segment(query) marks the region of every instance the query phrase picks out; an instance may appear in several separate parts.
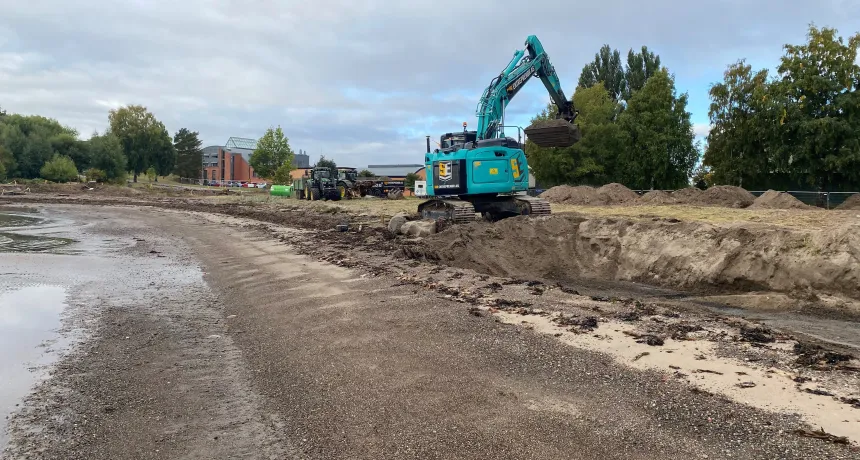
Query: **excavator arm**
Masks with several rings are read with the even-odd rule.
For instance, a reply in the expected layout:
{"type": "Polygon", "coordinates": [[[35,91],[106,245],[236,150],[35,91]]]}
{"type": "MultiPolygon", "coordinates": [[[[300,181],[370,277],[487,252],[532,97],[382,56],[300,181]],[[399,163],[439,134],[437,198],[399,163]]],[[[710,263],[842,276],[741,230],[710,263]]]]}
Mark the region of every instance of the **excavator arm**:
{"type": "Polygon", "coordinates": [[[478,104],[477,113],[478,118],[477,139],[490,139],[503,136],[504,111],[510,101],[535,74],[540,78],[557,108],[556,121],[545,123],[539,126],[534,125],[526,129],[526,133],[532,141],[541,146],[550,147],[568,146],[579,140],[579,130],[573,123],[577,115],[573,104],[564,94],[558,77],[541,43],[536,36],[532,35],[526,39],[524,50],[517,50],[509,64],[498,76],[494,78],[485,90],[478,104]]]}

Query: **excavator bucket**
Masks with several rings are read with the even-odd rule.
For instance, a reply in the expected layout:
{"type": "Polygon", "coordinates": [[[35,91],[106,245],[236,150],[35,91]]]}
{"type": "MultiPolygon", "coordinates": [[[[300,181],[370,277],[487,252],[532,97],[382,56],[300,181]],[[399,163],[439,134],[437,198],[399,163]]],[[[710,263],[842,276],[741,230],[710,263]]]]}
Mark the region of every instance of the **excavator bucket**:
{"type": "Polygon", "coordinates": [[[540,147],[570,147],[581,139],[581,133],[578,126],[563,119],[552,119],[554,120],[537,121],[524,130],[527,138],[540,147]]]}

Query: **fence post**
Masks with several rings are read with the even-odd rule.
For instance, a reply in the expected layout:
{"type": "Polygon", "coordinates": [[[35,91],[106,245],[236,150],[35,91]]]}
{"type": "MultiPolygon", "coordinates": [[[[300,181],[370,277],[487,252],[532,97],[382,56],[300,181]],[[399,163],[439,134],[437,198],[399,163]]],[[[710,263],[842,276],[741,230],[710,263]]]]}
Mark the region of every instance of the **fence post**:
{"type": "Polygon", "coordinates": [[[829,197],[829,193],[827,192],[825,192],[826,202],[826,209],[829,210],[830,208],[829,197]]]}

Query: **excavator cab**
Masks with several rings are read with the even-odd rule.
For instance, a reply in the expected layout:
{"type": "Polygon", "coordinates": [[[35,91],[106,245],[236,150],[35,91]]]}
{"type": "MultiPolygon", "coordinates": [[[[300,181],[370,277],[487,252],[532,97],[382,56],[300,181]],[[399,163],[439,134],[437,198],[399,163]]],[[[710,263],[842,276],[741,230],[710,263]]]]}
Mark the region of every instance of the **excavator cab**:
{"type": "Polygon", "coordinates": [[[477,138],[477,131],[466,131],[465,128],[463,132],[446,133],[440,137],[440,150],[449,151],[457,150],[463,147],[466,143],[475,142],[477,138]]]}

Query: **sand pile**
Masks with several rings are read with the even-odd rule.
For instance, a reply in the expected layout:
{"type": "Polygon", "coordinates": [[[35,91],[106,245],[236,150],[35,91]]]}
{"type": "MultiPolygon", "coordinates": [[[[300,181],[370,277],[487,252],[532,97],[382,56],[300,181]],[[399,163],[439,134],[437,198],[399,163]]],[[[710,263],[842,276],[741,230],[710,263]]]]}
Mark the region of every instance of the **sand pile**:
{"type": "Polygon", "coordinates": [[[790,194],[773,190],[769,190],[754,200],[753,204],[748,207],[751,209],[812,209],[812,207],[805,204],[790,194]]]}
{"type": "Polygon", "coordinates": [[[636,193],[623,185],[618,183],[610,183],[596,189],[589,186],[576,186],[562,185],[550,188],[539,196],[551,203],[561,203],[573,205],[603,205],[628,204],[633,202],[639,197],[636,193]]]}
{"type": "Polygon", "coordinates": [[[545,219],[511,218],[489,225],[478,223],[454,226],[413,246],[404,247],[403,254],[411,258],[436,260],[446,264],[490,274],[515,277],[537,277],[558,280],[597,279],[635,281],[675,288],[728,289],[735,291],[771,291],[802,294],[810,289],[860,299],[860,233],[850,226],[841,226],[825,230],[800,230],[754,226],[721,226],[697,222],[676,222],[562,215],[555,215],[545,219]]]}
{"type": "Polygon", "coordinates": [[[633,202],[639,198],[637,194],[622,184],[616,183],[611,183],[602,186],[596,190],[598,204],[624,204],[633,202]]]}
{"type": "Polygon", "coordinates": [[[639,197],[637,201],[641,204],[656,205],[675,204],[676,200],[673,196],[666,192],[661,190],[652,190],[639,197]]]}
{"type": "Polygon", "coordinates": [[[860,193],[852,195],[835,209],[842,210],[860,210],[860,193]]]}
{"type": "Polygon", "coordinates": [[[753,204],[756,197],[746,190],[740,187],[723,185],[709,188],[703,193],[699,199],[700,204],[705,205],[710,205],[734,208],[745,208],[753,204]]]}
{"type": "Polygon", "coordinates": [[[699,200],[704,192],[698,188],[692,187],[688,187],[683,189],[677,190],[671,193],[670,196],[677,204],[685,204],[690,205],[695,204],[699,204],[699,200]]]}
{"type": "Polygon", "coordinates": [[[551,203],[562,203],[574,205],[587,205],[598,204],[597,192],[594,188],[587,186],[577,186],[561,185],[548,189],[539,196],[551,203]]]}

